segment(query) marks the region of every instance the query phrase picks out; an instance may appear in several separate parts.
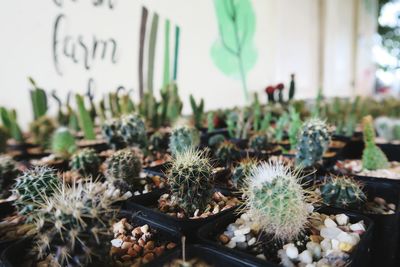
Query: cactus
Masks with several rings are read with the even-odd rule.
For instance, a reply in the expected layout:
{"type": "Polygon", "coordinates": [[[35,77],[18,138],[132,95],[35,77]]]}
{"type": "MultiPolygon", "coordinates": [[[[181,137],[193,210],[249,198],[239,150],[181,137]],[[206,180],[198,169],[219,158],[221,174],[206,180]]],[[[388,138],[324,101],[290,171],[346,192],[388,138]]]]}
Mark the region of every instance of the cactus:
{"type": "Polygon", "coordinates": [[[231,165],[232,163],[240,157],[240,151],[238,147],[235,144],[230,141],[226,140],[220,144],[215,152],[215,155],[219,162],[227,166],[231,165]]]}
{"type": "Polygon", "coordinates": [[[30,130],[33,136],[34,142],[43,146],[44,147],[48,147],[51,143],[51,137],[54,132],[56,128],[56,125],[53,119],[52,119],[47,116],[42,116],[31,123],[30,128],[30,130]]]}
{"type": "Polygon", "coordinates": [[[258,94],[256,93],[254,93],[254,100],[252,105],[253,111],[253,131],[255,131],[256,132],[261,130],[261,112],[262,112],[260,103],[258,98],[258,94]]]}
{"type": "Polygon", "coordinates": [[[333,177],[326,180],[320,185],[321,196],[325,204],[343,208],[351,207],[352,208],[359,208],[360,204],[366,199],[366,197],[361,188],[361,184],[349,177],[333,177]]]}
{"type": "Polygon", "coordinates": [[[132,114],[130,115],[123,115],[120,120],[119,129],[120,136],[122,137],[126,144],[133,146],[138,146],[145,149],[147,142],[147,135],[145,125],[143,120],[137,115],[132,114]]]}
{"type": "Polygon", "coordinates": [[[30,91],[32,105],[34,117],[34,121],[45,115],[48,109],[47,98],[46,92],[42,89],[37,87],[37,86],[34,80],[30,77],[28,78],[34,89],[30,91]]]}
{"type": "Polygon", "coordinates": [[[150,136],[149,141],[149,149],[152,151],[161,151],[165,149],[165,141],[166,139],[165,134],[159,131],[156,131],[150,136]]]}
{"type": "Polygon", "coordinates": [[[26,216],[28,223],[32,221],[39,206],[39,205],[44,203],[43,196],[51,197],[55,193],[55,189],[61,182],[55,171],[51,168],[38,166],[32,169],[25,171],[22,175],[18,177],[12,191],[17,197],[14,204],[19,214],[26,216]]]}
{"type": "Polygon", "coordinates": [[[264,117],[261,122],[260,129],[260,131],[265,132],[267,131],[270,126],[271,121],[272,117],[272,115],[273,114],[269,113],[265,115],[264,116],[264,117]]]}
{"type": "Polygon", "coordinates": [[[19,172],[18,168],[17,167],[17,162],[13,160],[10,156],[4,155],[0,155],[0,194],[1,194],[3,198],[6,194],[6,190],[14,183],[14,179],[18,176],[19,172]]]}
{"type": "Polygon", "coordinates": [[[197,106],[197,104],[193,96],[191,94],[190,97],[190,102],[192,110],[193,115],[193,119],[195,127],[198,129],[202,128],[203,124],[204,106],[204,99],[201,99],[199,104],[197,106]]]}
{"type": "Polygon", "coordinates": [[[52,151],[57,155],[63,158],[67,158],[76,151],[76,145],[74,136],[71,133],[68,129],[68,128],[63,127],[59,127],[54,133],[52,137],[52,151]]]}
{"type": "Polygon", "coordinates": [[[291,79],[289,87],[289,96],[288,94],[289,101],[293,99],[295,94],[295,74],[291,74],[290,77],[291,75],[291,79]]]}
{"type": "Polygon", "coordinates": [[[400,121],[398,120],[393,130],[394,140],[400,140],[400,121]]]}
{"type": "Polygon", "coordinates": [[[7,130],[8,132],[15,141],[22,143],[24,140],[22,132],[20,126],[18,125],[17,118],[17,114],[15,110],[8,110],[3,107],[0,107],[0,115],[2,122],[4,126],[7,130]]]}
{"type": "Polygon", "coordinates": [[[371,170],[384,169],[389,166],[388,160],[386,156],[382,150],[375,144],[375,131],[373,125],[373,120],[371,116],[367,116],[363,118],[363,134],[365,147],[362,154],[362,164],[364,169],[371,170]]]}
{"type": "Polygon", "coordinates": [[[207,125],[208,131],[209,133],[214,131],[215,130],[214,119],[214,114],[213,112],[209,112],[207,115],[207,125]]]}
{"type": "Polygon", "coordinates": [[[268,136],[264,133],[262,133],[258,132],[260,133],[255,133],[249,140],[249,148],[255,151],[265,151],[268,149],[269,145],[268,140],[268,136]]]}
{"type": "Polygon", "coordinates": [[[170,187],[171,193],[176,199],[180,207],[188,214],[193,214],[197,209],[204,210],[211,200],[213,192],[212,191],[214,184],[212,172],[212,167],[209,160],[205,155],[204,151],[197,150],[193,148],[190,148],[180,153],[174,155],[171,168],[168,173],[168,183],[170,187]]]}
{"type": "Polygon", "coordinates": [[[291,146],[291,149],[295,149],[298,141],[298,133],[302,125],[302,122],[300,118],[300,114],[296,112],[296,111],[294,108],[290,107],[289,109],[290,119],[290,123],[289,127],[288,132],[289,141],[291,146]]]}
{"type": "Polygon", "coordinates": [[[140,157],[133,152],[132,150],[128,149],[124,149],[118,151],[106,160],[106,164],[107,168],[106,173],[107,179],[112,181],[117,180],[123,180],[130,184],[135,184],[138,179],[140,178],[140,174],[142,170],[142,165],[140,157]]]}
{"type": "Polygon", "coordinates": [[[183,106],[183,104],[180,98],[178,93],[178,89],[177,84],[173,82],[165,88],[168,93],[168,99],[166,115],[169,121],[172,122],[176,121],[179,117],[181,113],[183,106]]]}
{"type": "Polygon", "coordinates": [[[86,140],[95,140],[96,136],[94,130],[94,124],[91,118],[90,113],[85,107],[83,96],[76,94],[76,103],[78,108],[78,112],[79,116],[78,116],[80,127],[83,131],[86,140]]]}
{"type": "Polygon", "coordinates": [[[212,148],[216,148],[227,139],[226,138],[224,135],[220,134],[216,134],[212,136],[211,136],[208,141],[208,146],[212,148]]]}
{"type": "Polygon", "coordinates": [[[86,148],[79,151],[72,155],[70,163],[70,166],[71,170],[76,171],[80,174],[85,177],[91,176],[94,177],[98,175],[100,164],[100,159],[95,150],[90,148],[86,148]]]}
{"type": "Polygon", "coordinates": [[[6,151],[7,147],[7,141],[9,138],[10,137],[8,132],[6,128],[0,125],[0,153],[4,153],[6,151]]]}
{"type": "Polygon", "coordinates": [[[241,188],[244,184],[245,179],[251,174],[252,169],[256,167],[259,163],[258,160],[251,158],[243,158],[234,169],[232,173],[232,182],[235,188],[241,188]]]}
{"type": "Polygon", "coordinates": [[[184,127],[179,127],[174,129],[171,134],[169,142],[169,147],[173,155],[180,153],[189,148],[193,147],[197,147],[200,143],[200,134],[198,130],[194,128],[183,126],[184,127]]]}
{"type": "Polygon", "coordinates": [[[289,117],[287,113],[285,113],[281,116],[280,116],[276,124],[275,129],[275,139],[277,142],[281,142],[283,140],[285,129],[289,121],[289,117]]]}
{"type": "Polygon", "coordinates": [[[255,222],[262,227],[265,233],[272,235],[276,240],[289,241],[294,239],[304,230],[309,218],[310,196],[302,187],[298,182],[297,172],[292,172],[290,168],[277,161],[270,161],[269,163],[265,162],[252,170],[250,175],[246,178],[244,192],[245,198],[245,206],[255,222]]]}
{"type": "Polygon", "coordinates": [[[297,147],[296,160],[296,164],[302,167],[311,167],[318,163],[322,158],[325,152],[328,147],[330,140],[330,134],[327,126],[325,122],[319,119],[315,118],[307,121],[303,124],[299,134],[297,147]]]}
{"type": "Polygon", "coordinates": [[[126,145],[123,138],[120,134],[120,121],[117,119],[111,119],[103,123],[102,128],[102,134],[103,138],[105,138],[108,144],[114,149],[120,149],[125,147],[126,145]]]}

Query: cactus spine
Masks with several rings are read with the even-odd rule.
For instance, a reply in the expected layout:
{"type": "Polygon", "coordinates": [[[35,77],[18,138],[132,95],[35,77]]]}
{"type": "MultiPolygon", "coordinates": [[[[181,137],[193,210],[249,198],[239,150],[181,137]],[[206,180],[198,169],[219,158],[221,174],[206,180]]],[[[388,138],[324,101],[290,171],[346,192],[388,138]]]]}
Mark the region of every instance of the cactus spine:
{"type": "Polygon", "coordinates": [[[264,133],[259,133],[261,132],[254,134],[249,140],[249,148],[255,151],[263,151],[267,150],[269,145],[268,142],[268,138],[266,134],[264,133]]]}
{"type": "Polygon", "coordinates": [[[240,157],[240,151],[238,147],[233,143],[230,141],[226,140],[220,144],[215,152],[215,155],[218,160],[223,164],[227,166],[231,165],[232,163],[240,157]]]}
{"type": "Polygon", "coordinates": [[[200,143],[200,135],[198,130],[194,128],[191,128],[184,126],[183,127],[175,128],[172,132],[170,137],[169,146],[170,149],[172,154],[174,155],[178,153],[181,153],[188,149],[193,147],[197,147],[200,143]]]}
{"type": "Polygon", "coordinates": [[[132,114],[130,115],[125,115],[121,117],[119,126],[119,132],[126,144],[133,146],[138,146],[142,148],[145,148],[147,143],[147,135],[144,121],[137,115],[132,114]]]}
{"type": "Polygon", "coordinates": [[[125,147],[126,145],[122,136],[121,136],[119,131],[120,127],[120,121],[117,119],[111,119],[103,123],[102,128],[102,135],[106,140],[109,145],[114,149],[120,149],[125,147]]]}
{"type": "Polygon", "coordinates": [[[127,149],[123,149],[116,152],[111,157],[107,159],[106,164],[107,168],[106,173],[108,179],[112,180],[123,180],[130,184],[134,184],[140,177],[140,173],[142,169],[141,158],[131,150],[127,149]]]}
{"type": "Polygon", "coordinates": [[[94,177],[98,174],[100,165],[100,159],[95,150],[89,148],[85,148],[75,153],[72,157],[70,163],[71,170],[76,171],[80,174],[85,177],[91,176],[94,177]]]}
{"type": "Polygon", "coordinates": [[[333,177],[326,180],[321,184],[320,189],[322,198],[325,204],[332,205],[338,207],[349,207],[358,208],[361,203],[366,199],[366,197],[361,188],[361,184],[349,177],[333,177]]]}

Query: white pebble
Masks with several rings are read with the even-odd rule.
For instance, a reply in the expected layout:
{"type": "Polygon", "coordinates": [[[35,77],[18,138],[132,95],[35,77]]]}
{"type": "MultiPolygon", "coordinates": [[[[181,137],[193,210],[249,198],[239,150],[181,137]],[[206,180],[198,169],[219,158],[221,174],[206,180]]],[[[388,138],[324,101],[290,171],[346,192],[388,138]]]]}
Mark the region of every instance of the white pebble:
{"type": "Polygon", "coordinates": [[[321,247],[318,243],[312,242],[308,242],[306,246],[307,248],[312,254],[315,258],[319,259],[321,256],[321,247]]]}
{"type": "Polygon", "coordinates": [[[305,266],[306,267],[316,267],[315,263],[310,263],[305,266]]]}
{"type": "Polygon", "coordinates": [[[339,246],[340,242],[338,240],[334,239],[331,240],[332,250],[339,250],[339,246]]]}
{"type": "Polygon", "coordinates": [[[324,238],[334,239],[336,237],[342,232],[343,232],[342,230],[336,227],[325,227],[327,228],[322,228],[320,232],[320,235],[324,238]]]}
{"type": "Polygon", "coordinates": [[[325,239],[321,241],[320,245],[323,251],[327,251],[331,249],[332,247],[330,239],[325,239]]]}
{"type": "Polygon", "coordinates": [[[113,247],[117,247],[118,248],[122,246],[123,240],[119,239],[114,239],[110,241],[112,242],[111,243],[113,247]]]}
{"type": "Polygon", "coordinates": [[[239,229],[235,231],[234,230],[235,235],[245,235],[249,233],[251,229],[249,228],[251,227],[246,227],[239,229]]]}
{"type": "Polygon", "coordinates": [[[143,232],[141,233],[147,233],[149,229],[149,226],[146,224],[141,227],[140,226],[140,230],[143,232]]]}
{"type": "Polygon", "coordinates": [[[345,232],[340,233],[337,237],[337,240],[341,241],[339,242],[347,243],[351,245],[356,245],[358,242],[358,240],[353,236],[345,232]]]}
{"type": "Polygon", "coordinates": [[[326,218],[324,222],[324,225],[329,228],[330,227],[336,227],[337,225],[332,219],[328,218],[326,218]]]}
{"type": "Polygon", "coordinates": [[[342,225],[347,225],[347,224],[349,221],[349,217],[347,215],[343,214],[337,214],[335,217],[336,220],[339,225],[344,226],[342,225]]]}
{"type": "Polygon", "coordinates": [[[255,237],[251,238],[248,242],[248,245],[251,246],[254,244],[255,244],[256,240],[256,238],[255,237]]]}
{"type": "Polygon", "coordinates": [[[353,231],[365,231],[365,228],[362,222],[358,222],[358,223],[350,225],[350,229],[353,231]]]}
{"type": "Polygon", "coordinates": [[[306,250],[301,253],[300,253],[298,257],[301,262],[304,263],[308,264],[313,262],[312,256],[310,252],[311,251],[306,250]]]}
{"type": "Polygon", "coordinates": [[[236,242],[245,242],[246,240],[246,239],[245,235],[241,234],[240,235],[236,235],[231,239],[234,240],[236,242]]]}
{"type": "Polygon", "coordinates": [[[257,255],[256,256],[256,257],[261,259],[266,260],[266,258],[264,254],[259,254],[257,255]]]}
{"type": "Polygon", "coordinates": [[[232,239],[225,245],[230,248],[235,248],[236,246],[236,242],[232,239]]]}
{"type": "Polygon", "coordinates": [[[286,251],[285,251],[287,256],[291,259],[296,259],[298,256],[299,255],[297,247],[296,247],[292,244],[290,244],[290,245],[286,247],[286,251]]]}

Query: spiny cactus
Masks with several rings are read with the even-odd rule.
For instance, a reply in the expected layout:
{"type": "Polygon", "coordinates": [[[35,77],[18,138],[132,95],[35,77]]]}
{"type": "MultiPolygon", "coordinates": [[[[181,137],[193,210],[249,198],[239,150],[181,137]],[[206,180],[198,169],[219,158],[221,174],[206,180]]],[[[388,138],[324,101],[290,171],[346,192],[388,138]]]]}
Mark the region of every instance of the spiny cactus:
{"type": "Polygon", "coordinates": [[[116,211],[111,207],[114,202],[126,199],[125,196],[115,195],[109,195],[107,185],[98,182],[94,182],[90,179],[70,186],[64,183],[55,187],[55,193],[52,197],[44,196],[42,202],[35,218],[35,222],[38,232],[35,238],[35,246],[33,250],[37,255],[39,259],[45,257],[50,254],[57,266],[85,266],[91,262],[94,258],[103,258],[108,250],[107,246],[110,233],[109,223],[115,218],[116,211]]]}
{"type": "Polygon", "coordinates": [[[4,107],[0,107],[0,117],[4,126],[7,130],[7,131],[15,141],[21,143],[24,141],[24,137],[22,133],[21,129],[17,121],[17,113],[15,109],[8,110],[4,107]]]}
{"type": "Polygon", "coordinates": [[[224,135],[220,134],[216,134],[216,135],[211,136],[208,141],[208,146],[214,148],[218,147],[220,144],[226,140],[226,137],[224,135]]]}
{"type": "Polygon", "coordinates": [[[138,146],[142,148],[146,146],[147,142],[146,129],[144,121],[137,115],[133,114],[129,114],[131,115],[123,115],[120,120],[120,125],[119,131],[121,136],[124,140],[126,144],[133,146],[138,146]]]}
{"type": "Polygon", "coordinates": [[[120,149],[125,147],[126,145],[123,138],[120,134],[119,129],[120,131],[120,121],[117,119],[111,119],[103,123],[102,128],[102,135],[113,149],[120,149]]]}
{"type": "Polygon", "coordinates": [[[172,194],[176,199],[180,207],[188,214],[193,214],[196,209],[203,210],[211,200],[213,192],[212,191],[214,183],[212,172],[212,167],[209,160],[205,155],[204,151],[197,150],[193,148],[190,148],[182,152],[175,154],[168,175],[168,182],[172,194]]]}
{"type": "Polygon", "coordinates": [[[10,137],[8,131],[2,126],[0,126],[0,153],[4,153],[6,151],[7,145],[7,141],[9,138],[10,137]]]}
{"type": "Polygon", "coordinates": [[[382,150],[375,144],[375,131],[373,125],[373,117],[369,116],[364,117],[362,122],[363,124],[363,134],[365,147],[362,154],[362,164],[364,169],[371,170],[383,169],[389,166],[388,160],[386,156],[382,150]]]}
{"type": "Polygon", "coordinates": [[[165,149],[165,145],[166,135],[159,131],[156,131],[150,136],[149,141],[149,149],[152,151],[161,151],[165,149]]]}
{"type": "Polygon", "coordinates": [[[243,158],[239,163],[234,169],[232,173],[232,180],[234,187],[238,188],[242,188],[243,185],[245,180],[250,174],[253,168],[254,168],[259,164],[258,160],[251,158],[243,158]]]}
{"type": "Polygon", "coordinates": [[[322,198],[325,204],[332,205],[338,207],[352,207],[357,208],[366,198],[366,197],[361,188],[361,184],[349,177],[333,177],[326,180],[321,184],[320,189],[322,198]]]}
{"type": "Polygon", "coordinates": [[[106,161],[107,170],[106,171],[107,178],[111,180],[123,180],[130,184],[134,184],[136,180],[140,178],[140,173],[142,169],[141,158],[132,151],[133,150],[128,149],[124,149],[116,152],[110,157],[106,161]]]}
{"type": "Polygon", "coordinates": [[[67,158],[76,151],[76,147],[75,138],[72,134],[68,129],[69,128],[61,127],[54,132],[52,139],[52,151],[57,155],[64,158],[67,158]]]}
{"type": "Polygon", "coordinates": [[[299,134],[297,147],[296,160],[296,164],[303,167],[309,167],[313,166],[321,160],[322,160],[323,155],[328,147],[330,140],[330,134],[327,126],[325,122],[317,118],[313,118],[303,123],[302,127],[299,134]]]}
{"type": "Polygon", "coordinates": [[[40,204],[43,203],[43,196],[52,196],[55,192],[55,188],[61,184],[60,180],[54,169],[39,166],[32,169],[26,170],[22,175],[18,177],[12,191],[17,197],[14,203],[19,214],[23,215],[27,217],[27,221],[31,221],[40,204]]]}
{"type": "Polygon", "coordinates": [[[193,114],[193,118],[194,124],[197,129],[200,129],[203,125],[204,106],[204,99],[201,99],[199,103],[200,104],[197,104],[193,96],[194,95],[190,95],[190,102],[193,114]]]}
{"type": "Polygon", "coordinates": [[[276,240],[289,241],[295,238],[304,230],[308,220],[310,207],[309,202],[310,198],[308,194],[298,182],[297,172],[292,172],[290,168],[277,161],[270,161],[269,163],[265,162],[252,170],[250,175],[246,178],[244,191],[246,208],[251,215],[255,222],[257,222],[267,234],[272,234],[276,240]]]}
{"type": "Polygon", "coordinates": [[[298,141],[298,133],[302,125],[302,121],[301,120],[300,115],[294,108],[290,107],[289,109],[290,119],[290,123],[288,131],[289,142],[291,147],[291,149],[295,149],[298,141]]]}
{"type": "Polygon", "coordinates": [[[198,130],[194,128],[186,127],[188,126],[182,126],[184,127],[175,128],[172,132],[170,137],[169,146],[170,150],[173,155],[180,153],[190,148],[199,146],[200,140],[200,135],[198,130]]]}
{"type": "Polygon", "coordinates": [[[268,136],[264,133],[257,133],[253,135],[252,135],[250,139],[249,140],[249,148],[255,151],[263,151],[267,150],[269,145],[268,142],[268,136]]]}
{"type": "Polygon", "coordinates": [[[240,157],[240,151],[238,147],[235,144],[230,141],[226,140],[220,144],[215,152],[216,157],[222,164],[229,165],[231,164],[240,157]]]}
{"type": "Polygon", "coordinates": [[[49,116],[42,116],[37,119],[31,123],[30,128],[30,130],[33,136],[34,142],[37,144],[43,145],[44,147],[48,147],[48,146],[51,142],[51,137],[56,128],[56,125],[53,119],[48,117],[49,116]]]}
{"type": "Polygon", "coordinates": [[[3,191],[7,190],[14,182],[14,179],[18,176],[19,172],[18,168],[17,167],[17,162],[13,160],[10,156],[4,155],[0,155],[0,194],[7,193],[3,191]]]}
{"type": "Polygon", "coordinates": [[[94,149],[89,148],[85,148],[77,152],[71,157],[70,166],[71,170],[79,172],[82,176],[86,177],[90,176],[94,177],[98,175],[100,164],[100,159],[98,155],[94,149]]]}

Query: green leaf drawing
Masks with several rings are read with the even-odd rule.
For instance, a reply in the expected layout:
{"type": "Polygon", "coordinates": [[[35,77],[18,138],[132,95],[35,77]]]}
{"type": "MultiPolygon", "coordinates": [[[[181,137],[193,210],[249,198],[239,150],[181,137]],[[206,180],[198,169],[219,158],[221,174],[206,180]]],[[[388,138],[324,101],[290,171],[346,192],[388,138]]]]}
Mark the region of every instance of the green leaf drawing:
{"type": "Polygon", "coordinates": [[[255,30],[255,15],[250,0],[214,0],[215,10],[218,22],[219,32],[219,37],[213,45],[211,49],[211,56],[215,64],[225,75],[241,79],[243,90],[246,101],[248,101],[247,72],[255,65],[257,58],[257,52],[253,41],[255,30]]]}

